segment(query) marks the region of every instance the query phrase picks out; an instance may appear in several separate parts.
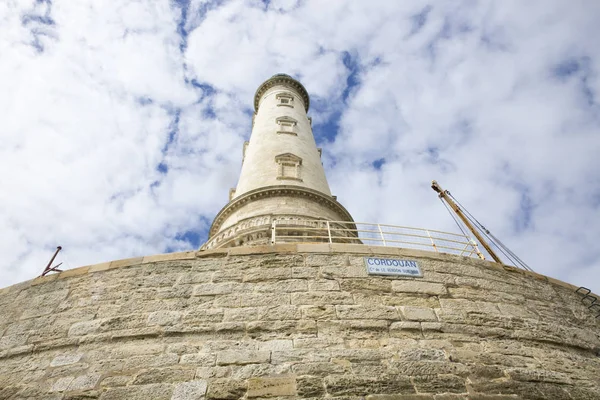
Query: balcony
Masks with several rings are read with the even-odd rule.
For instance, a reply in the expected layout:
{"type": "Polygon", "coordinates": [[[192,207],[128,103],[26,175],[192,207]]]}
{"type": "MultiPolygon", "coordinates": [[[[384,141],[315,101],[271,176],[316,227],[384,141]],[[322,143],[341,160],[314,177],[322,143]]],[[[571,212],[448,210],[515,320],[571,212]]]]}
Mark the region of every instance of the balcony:
{"type": "Polygon", "coordinates": [[[227,247],[283,243],[349,243],[376,246],[386,246],[429,251],[485,259],[476,242],[472,239],[464,235],[419,228],[371,223],[363,223],[343,221],[332,221],[321,219],[306,219],[295,216],[276,216],[264,215],[243,220],[217,234],[201,247],[202,250],[227,247]]]}

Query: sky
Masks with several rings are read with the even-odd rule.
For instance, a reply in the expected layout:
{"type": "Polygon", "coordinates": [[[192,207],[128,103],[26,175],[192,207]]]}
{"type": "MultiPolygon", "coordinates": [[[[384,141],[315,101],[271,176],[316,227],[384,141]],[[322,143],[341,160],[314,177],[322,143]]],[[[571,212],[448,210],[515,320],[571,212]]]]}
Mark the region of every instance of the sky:
{"type": "Polygon", "coordinates": [[[39,276],[57,245],[64,247],[56,260],[69,268],[136,256],[197,249],[205,240],[214,215],[228,202],[228,189],[237,185],[243,144],[250,136],[254,91],[274,73],[288,73],[302,82],[310,94],[314,132],[333,193],[357,220],[460,232],[429,184],[434,178],[535,271],[600,292],[600,23],[600,2],[593,0],[476,1],[302,0],[122,0],[3,0],[0,4],[0,274],[0,288],[39,276]]]}

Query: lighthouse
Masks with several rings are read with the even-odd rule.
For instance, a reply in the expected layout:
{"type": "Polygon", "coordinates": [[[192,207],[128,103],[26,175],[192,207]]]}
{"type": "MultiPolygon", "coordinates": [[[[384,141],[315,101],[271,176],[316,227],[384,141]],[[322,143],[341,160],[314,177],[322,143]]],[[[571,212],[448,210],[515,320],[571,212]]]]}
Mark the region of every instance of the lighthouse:
{"type": "Polygon", "coordinates": [[[195,400],[356,399],[369,400],[600,399],[600,321],[597,294],[539,274],[484,259],[466,235],[356,221],[331,193],[311,129],[309,95],[301,83],[288,75],[276,74],[259,85],[255,97],[251,138],[243,147],[240,178],[221,211],[214,218],[207,242],[198,250],[121,259],[48,274],[0,290],[0,399],[195,400]]]}
{"type": "MultiPolygon", "coordinates": [[[[250,140],[243,145],[242,166],[237,187],[230,190],[229,201],[216,216],[209,232],[209,239],[202,249],[264,244],[274,241],[298,241],[307,236],[318,242],[326,236],[317,234],[324,227],[353,230],[353,220],[349,212],[332,196],[321,160],[321,151],[317,146],[312,132],[311,121],[307,114],[310,104],[308,92],[300,82],[286,74],[277,74],[268,79],[259,86],[254,97],[254,113],[250,140]],[[281,234],[273,236],[278,226],[281,234]]],[[[337,241],[357,240],[350,235],[338,235],[337,241]]]]}

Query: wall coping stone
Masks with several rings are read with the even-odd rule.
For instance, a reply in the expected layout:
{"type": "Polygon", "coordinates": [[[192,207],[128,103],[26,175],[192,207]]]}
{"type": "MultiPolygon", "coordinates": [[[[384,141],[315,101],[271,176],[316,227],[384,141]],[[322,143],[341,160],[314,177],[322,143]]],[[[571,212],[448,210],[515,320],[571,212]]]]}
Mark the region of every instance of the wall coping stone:
{"type": "Polygon", "coordinates": [[[169,253],[123,259],[75,268],[22,282],[0,289],[0,295],[10,292],[23,290],[29,287],[50,282],[56,280],[114,269],[165,261],[186,260],[201,258],[212,258],[244,255],[309,253],[322,254],[328,254],[383,255],[422,258],[443,261],[457,262],[494,270],[524,275],[575,291],[579,288],[574,285],[537,273],[524,270],[511,266],[500,264],[486,260],[481,260],[449,254],[393,247],[373,246],[358,244],[332,243],[284,243],[268,245],[249,246],[169,253]]]}

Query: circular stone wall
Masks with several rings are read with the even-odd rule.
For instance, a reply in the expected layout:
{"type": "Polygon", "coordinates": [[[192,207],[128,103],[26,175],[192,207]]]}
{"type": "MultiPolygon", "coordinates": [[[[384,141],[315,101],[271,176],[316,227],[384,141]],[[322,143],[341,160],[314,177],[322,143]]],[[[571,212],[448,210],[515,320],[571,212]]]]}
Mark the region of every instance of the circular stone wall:
{"type": "Polygon", "coordinates": [[[0,399],[235,399],[239,398],[428,399],[600,399],[600,359],[598,353],[600,325],[570,285],[541,276],[479,260],[437,254],[357,245],[298,245],[237,248],[147,257],[84,267],[29,281],[0,290],[0,399]],[[421,278],[376,277],[367,275],[363,259],[366,254],[417,261],[425,275],[421,278]]]}

